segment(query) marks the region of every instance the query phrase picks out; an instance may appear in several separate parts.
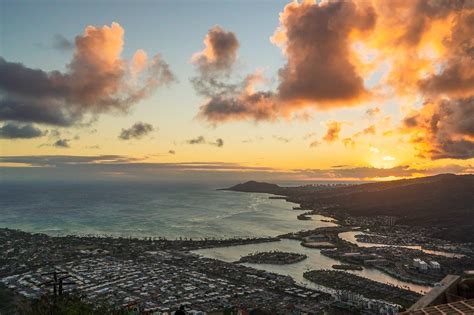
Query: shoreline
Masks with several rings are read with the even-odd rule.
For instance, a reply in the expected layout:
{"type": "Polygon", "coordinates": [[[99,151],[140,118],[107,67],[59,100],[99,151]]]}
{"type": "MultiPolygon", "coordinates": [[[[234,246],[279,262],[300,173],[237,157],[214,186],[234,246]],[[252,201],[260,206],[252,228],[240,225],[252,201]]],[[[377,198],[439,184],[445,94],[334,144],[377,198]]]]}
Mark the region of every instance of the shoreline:
{"type": "MultiPolygon", "coordinates": [[[[349,252],[353,249],[364,250],[358,246],[340,238],[338,233],[350,231],[363,231],[359,226],[348,224],[337,212],[333,207],[322,207],[315,209],[309,209],[301,203],[282,196],[265,192],[269,199],[283,199],[290,205],[288,210],[295,213],[293,220],[299,220],[296,214],[300,210],[306,211],[304,215],[320,215],[317,221],[334,223],[336,226],[326,227],[320,227],[310,230],[292,232],[272,237],[260,237],[244,238],[240,237],[219,239],[213,238],[203,238],[199,239],[185,238],[168,239],[164,237],[153,236],[149,237],[130,236],[128,237],[108,235],[74,235],[50,236],[44,233],[26,232],[6,228],[1,230],[8,230],[20,233],[30,234],[30,237],[49,238],[61,242],[73,242],[79,248],[86,247],[81,250],[82,254],[91,255],[102,254],[97,250],[102,250],[100,246],[94,246],[100,243],[107,243],[106,248],[122,247],[131,249],[131,253],[123,253],[115,250],[111,251],[112,255],[118,255],[125,258],[150,253],[157,250],[176,251],[185,254],[192,254],[202,257],[198,252],[205,249],[236,248],[240,246],[253,245],[265,243],[278,242],[284,239],[299,240],[299,246],[312,247],[304,245],[311,244],[311,238],[318,234],[319,241],[329,240],[337,249],[343,249],[349,252]],[[289,203],[295,203],[301,205],[292,207],[289,203]]],[[[414,279],[398,277],[388,269],[370,266],[379,271],[390,278],[399,279],[409,285],[416,285],[417,281],[406,281],[414,279]]],[[[347,263],[342,259],[328,255],[340,264],[347,263]]],[[[382,286],[390,285],[382,281],[376,281],[382,286]]],[[[325,251],[318,249],[322,256],[326,256],[325,251]]],[[[297,278],[292,277],[293,281],[300,282],[297,278]]],[[[357,262],[354,266],[361,266],[357,262]]]]}

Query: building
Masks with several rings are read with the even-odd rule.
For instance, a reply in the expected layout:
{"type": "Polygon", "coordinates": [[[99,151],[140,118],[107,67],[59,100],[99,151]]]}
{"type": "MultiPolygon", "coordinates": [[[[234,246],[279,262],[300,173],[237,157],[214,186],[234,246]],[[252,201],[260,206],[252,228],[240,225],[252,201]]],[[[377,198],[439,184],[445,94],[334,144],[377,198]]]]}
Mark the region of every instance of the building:
{"type": "Polygon", "coordinates": [[[434,261],[430,261],[430,267],[433,269],[439,270],[440,268],[440,264],[438,262],[434,261]]]}
{"type": "Polygon", "coordinates": [[[418,258],[414,259],[413,260],[413,266],[417,269],[421,271],[427,271],[428,269],[428,264],[424,261],[418,258]]]}

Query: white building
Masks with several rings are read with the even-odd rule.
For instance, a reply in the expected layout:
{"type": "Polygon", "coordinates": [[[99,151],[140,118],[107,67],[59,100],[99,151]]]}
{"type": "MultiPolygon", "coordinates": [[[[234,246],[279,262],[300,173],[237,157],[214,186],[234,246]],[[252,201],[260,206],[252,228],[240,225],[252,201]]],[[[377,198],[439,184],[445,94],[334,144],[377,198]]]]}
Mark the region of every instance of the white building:
{"type": "Polygon", "coordinates": [[[430,263],[430,267],[433,269],[440,269],[440,265],[439,263],[435,261],[431,261],[430,263]]]}
{"type": "Polygon", "coordinates": [[[419,263],[419,269],[423,271],[429,270],[428,269],[428,264],[426,262],[422,261],[419,263]]]}

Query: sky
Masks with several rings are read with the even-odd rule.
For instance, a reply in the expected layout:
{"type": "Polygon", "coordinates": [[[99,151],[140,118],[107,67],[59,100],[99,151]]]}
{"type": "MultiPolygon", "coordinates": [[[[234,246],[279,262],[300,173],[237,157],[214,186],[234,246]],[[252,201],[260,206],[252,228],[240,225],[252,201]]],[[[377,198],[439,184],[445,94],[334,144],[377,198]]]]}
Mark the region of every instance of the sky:
{"type": "Polygon", "coordinates": [[[474,154],[474,1],[295,1],[18,1],[0,0],[0,174],[7,179],[58,178],[88,178],[184,180],[236,179],[295,180],[384,180],[447,173],[472,173],[474,154]]]}

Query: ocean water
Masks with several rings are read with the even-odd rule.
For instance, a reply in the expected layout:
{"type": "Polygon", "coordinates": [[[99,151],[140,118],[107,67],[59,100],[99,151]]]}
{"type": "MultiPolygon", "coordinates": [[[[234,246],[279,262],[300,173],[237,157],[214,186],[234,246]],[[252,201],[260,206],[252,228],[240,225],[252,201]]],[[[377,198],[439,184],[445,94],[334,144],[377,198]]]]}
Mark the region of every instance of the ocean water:
{"type": "MultiPolygon", "coordinates": [[[[172,239],[180,237],[209,238],[275,236],[285,233],[335,225],[334,223],[320,221],[329,218],[321,216],[312,216],[313,220],[307,221],[297,220],[296,215],[301,212],[292,210],[294,204],[278,199],[269,199],[269,194],[244,193],[215,190],[228,184],[176,184],[125,182],[9,182],[0,182],[0,227],[4,227],[44,233],[51,235],[98,235],[149,237],[166,237],[172,239]]],[[[323,289],[302,278],[304,271],[311,269],[329,269],[332,265],[339,262],[320,254],[320,250],[302,247],[298,241],[284,240],[277,242],[196,250],[197,254],[226,261],[236,261],[241,257],[255,251],[278,250],[305,253],[309,258],[296,264],[280,266],[247,264],[252,267],[291,276],[302,285],[323,289]]],[[[373,280],[405,287],[418,292],[427,291],[427,287],[410,284],[386,275],[375,269],[365,269],[355,273],[373,280]]]]}
{"type": "Polygon", "coordinates": [[[165,237],[173,239],[179,237],[190,237],[194,238],[209,237],[221,238],[226,237],[245,237],[272,236],[295,231],[333,225],[327,222],[321,222],[316,215],[312,221],[301,221],[296,219],[297,212],[291,210],[294,205],[283,200],[268,199],[269,195],[261,194],[218,191],[219,185],[208,184],[119,182],[1,182],[0,187],[0,226],[53,235],[93,235],[165,237]]]}

